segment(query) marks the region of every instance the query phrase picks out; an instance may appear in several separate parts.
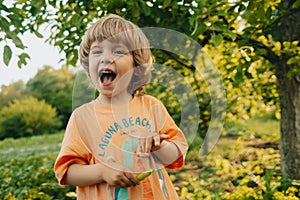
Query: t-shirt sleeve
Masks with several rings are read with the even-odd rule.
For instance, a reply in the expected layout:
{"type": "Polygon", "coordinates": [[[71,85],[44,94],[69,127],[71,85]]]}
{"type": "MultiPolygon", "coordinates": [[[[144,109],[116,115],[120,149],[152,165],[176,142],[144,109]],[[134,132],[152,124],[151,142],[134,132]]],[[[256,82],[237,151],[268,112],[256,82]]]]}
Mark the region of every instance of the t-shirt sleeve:
{"type": "Polygon", "coordinates": [[[172,127],[171,127],[165,131],[161,131],[161,133],[163,133],[168,134],[168,133],[170,130],[175,132],[176,131],[177,133],[173,135],[169,135],[169,138],[166,140],[173,143],[176,145],[178,152],[178,159],[173,163],[166,166],[166,168],[173,169],[177,169],[181,167],[184,163],[184,160],[188,149],[188,145],[186,141],[185,137],[182,131],[177,127],[178,128],[172,127]]]}
{"type": "Polygon", "coordinates": [[[72,113],[67,126],[64,137],[62,142],[60,151],[54,165],[54,169],[55,175],[60,184],[65,185],[64,181],[63,180],[70,165],[75,163],[80,164],[88,164],[91,159],[92,159],[92,155],[87,148],[83,142],[80,136],[77,126],[76,115],[72,113]]]}
{"type": "Polygon", "coordinates": [[[156,130],[158,130],[160,135],[161,134],[168,134],[169,136],[170,137],[166,140],[175,144],[178,150],[178,159],[173,163],[165,167],[168,168],[173,169],[177,169],[181,167],[183,165],[186,154],[188,149],[188,145],[184,134],[178,127],[172,118],[163,104],[158,100],[155,104],[151,109],[151,113],[154,117],[156,126],[156,130]]]}

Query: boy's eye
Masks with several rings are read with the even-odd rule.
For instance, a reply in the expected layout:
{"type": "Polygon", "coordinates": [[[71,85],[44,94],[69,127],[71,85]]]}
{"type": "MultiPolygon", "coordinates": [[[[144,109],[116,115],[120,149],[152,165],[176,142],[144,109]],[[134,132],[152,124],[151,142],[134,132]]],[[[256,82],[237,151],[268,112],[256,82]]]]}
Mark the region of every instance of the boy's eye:
{"type": "Polygon", "coordinates": [[[119,49],[118,49],[114,51],[116,55],[117,54],[121,55],[125,54],[125,50],[119,49]]]}
{"type": "Polygon", "coordinates": [[[96,50],[92,51],[92,54],[100,54],[104,51],[100,50],[96,50]]]}

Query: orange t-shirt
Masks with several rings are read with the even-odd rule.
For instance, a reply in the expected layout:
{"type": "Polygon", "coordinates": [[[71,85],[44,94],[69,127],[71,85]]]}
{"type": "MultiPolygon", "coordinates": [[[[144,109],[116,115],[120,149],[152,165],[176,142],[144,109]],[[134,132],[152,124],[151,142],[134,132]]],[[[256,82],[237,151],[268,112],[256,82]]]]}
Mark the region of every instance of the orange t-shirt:
{"type": "Polygon", "coordinates": [[[113,188],[109,184],[104,183],[82,187],[77,186],[77,198],[84,200],[90,199],[113,200],[124,200],[128,199],[132,200],[151,199],[169,199],[171,200],[178,199],[176,192],[163,164],[154,157],[152,159],[139,157],[135,154],[138,144],[138,139],[141,135],[158,133],[159,134],[166,133],[170,130],[176,130],[177,134],[171,136],[167,140],[176,144],[178,151],[178,159],[166,167],[173,169],[181,167],[188,148],[184,134],[180,131],[162,103],[154,97],[148,95],[136,96],[127,104],[120,106],[101,105],[94,100],[77,108],[70,117],[62,144],[60,152],[55,163],[54,170],[59,183],[64,185],[63,179],[68,169],[69,165],[76,163],[87,165],[98,163],[107,164],[115,163],[115,166],[122,166],[133,171],[139,173],[151,169],[155,169],[154,173],[145,179],[137,186],[126,188],[113,188]]]}

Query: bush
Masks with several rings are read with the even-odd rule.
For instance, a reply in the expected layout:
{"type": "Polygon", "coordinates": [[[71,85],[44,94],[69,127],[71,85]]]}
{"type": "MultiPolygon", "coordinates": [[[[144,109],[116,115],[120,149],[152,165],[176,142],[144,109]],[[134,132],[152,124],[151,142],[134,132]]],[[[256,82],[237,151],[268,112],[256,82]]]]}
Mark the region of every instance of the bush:
{"type": "Polygon", "coordinates": [[[7,137],[11,137],[16,138],[25,136],[29,136],[48,133],[52,131],[56,131],[61,124],[60,120],[57,117],[56,113],[56,109],[52,107],[44,101],[39,101],[33,97],[26,97],[23,99],[15,100],[7,106],[3,108],[0,112],[0,139],[3,139],[7,137]]]}
{"type": "Polygon", "coordinates": [[[66,186],[66,187],[59,185],[57,180],[55,177],[53,169],[54,163],[60,148],[60,143],[63,136],[63,132],[61,132],[48,135],[42,135],[16,139],[10,138],[0,141],[0,188],[0,200],[12,200],[16,199],[21,200],[48,200],[52,199],[67,200],[76,199],[75,194],[75,187],[66,186]]]}

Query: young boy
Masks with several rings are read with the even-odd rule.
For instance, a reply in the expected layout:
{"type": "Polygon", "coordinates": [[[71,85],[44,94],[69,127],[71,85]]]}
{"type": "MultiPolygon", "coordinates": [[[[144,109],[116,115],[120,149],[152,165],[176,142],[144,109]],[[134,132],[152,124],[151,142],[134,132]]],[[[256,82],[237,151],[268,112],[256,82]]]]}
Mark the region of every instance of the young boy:
{"type": "Polygon", "coordinates": [[[54,170],[60,184],[77,186],[77,199],[92,200],[96,199],[107,200],[131,200],[152,199],[157,200],[168,199],[172,200],[179,199],[165,168],[176,169],[182,166],[188,146],[184,135],[171,118],[163,104],[155,98],[143,93],[142,87],[150,81],[150,73],[152,66],[152,56],[146,36],[136,25],[116,15],[109,15],[102,18],[88,29],[80,46],[79,53],[80,61],[86,71],[94,87],[98,90],[100,95],[94,100],[75,109],[70,118],[68,123],[60,152],[55,163],[54,170]],[[137,175],[148,170],[155,170],[151,175],[141,180],[137,175]]]}

